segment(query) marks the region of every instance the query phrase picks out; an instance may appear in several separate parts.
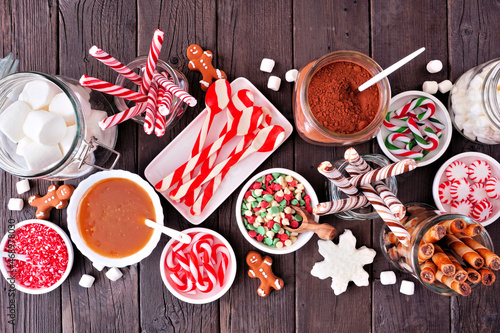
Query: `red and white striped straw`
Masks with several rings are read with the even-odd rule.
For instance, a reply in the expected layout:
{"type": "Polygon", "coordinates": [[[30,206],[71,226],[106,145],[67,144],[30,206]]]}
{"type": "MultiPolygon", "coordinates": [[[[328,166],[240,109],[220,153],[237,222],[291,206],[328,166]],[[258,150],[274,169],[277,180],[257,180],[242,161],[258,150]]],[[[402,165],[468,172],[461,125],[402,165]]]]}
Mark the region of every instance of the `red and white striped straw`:
{"type": "Polygon", "coordinates": [[[94,45],[89,50],[89,54],[99,61],[106,65],[134,83],[138,85],[142,85],[142,77],[136,73],[116,59],[98,47],[94,45]]]}
{"type": "Polygon", "coordinates": [[[156,116],[157,102],[157,91],[158,87],[155,81],[152,81],[150,87],[148,94],[148,100],[146,106],[146,110],[144,122],[144,130],[146,134],[151,134],[155,128],[156,124],[156,119],[155,121],[156,116]]]}
{"type": "Polygon", "coordinates": [[[108,82],[100,80],[96,78],[84,75],[79,80],[80,85],[102,92],[125,99],[137,102],[142,103],[147,101],[147,96],[141,93],[136,92],[123,87],[117,86],[108,82]]]}
{"type": "Polygon", "coordinates": [[[157,83],[163,86],[166,90],[167,91],[169,91],[178,98],[180,99],[187,104],[192,107],[196,105],[197,104],[197,100],[192,96],[173,83],[171,82],[160,74],[156,74],[153,76],[157,83]]]}
{"type": "Polygon", "coordinates": [[[113,115],[104,119],[99,122],[99,126],[102,130],[106,130],[106,129],[119,124],[127,120],[143,113],[146,107],[146,103],[140,103],[126,110],[119,113],[113,115]]]}
{"type": "Polygon", "coordinates": [[[142,83],[140,89],[140,93],[146,94],[149,90],[159,56],[161,50],[164,37],[164,33],[161,30],[157,29],[154,33],[149,53],[147,60],[146,67],[142,79],[142,83]]]}

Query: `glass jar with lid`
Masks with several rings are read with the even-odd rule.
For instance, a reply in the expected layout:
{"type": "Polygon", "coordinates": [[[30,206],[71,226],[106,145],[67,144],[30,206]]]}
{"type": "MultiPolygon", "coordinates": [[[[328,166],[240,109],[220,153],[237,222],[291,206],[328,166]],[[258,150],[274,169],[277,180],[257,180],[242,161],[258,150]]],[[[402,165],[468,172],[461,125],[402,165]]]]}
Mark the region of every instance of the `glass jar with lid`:
{"type": "Polygon", "coordinates": [[[449,109],[454,127],[466,138],[474,142],[485,144],[500,144],[500,57],[487,62],[469,70],[459,77],[455,83],[449,95],[449,109]]]}

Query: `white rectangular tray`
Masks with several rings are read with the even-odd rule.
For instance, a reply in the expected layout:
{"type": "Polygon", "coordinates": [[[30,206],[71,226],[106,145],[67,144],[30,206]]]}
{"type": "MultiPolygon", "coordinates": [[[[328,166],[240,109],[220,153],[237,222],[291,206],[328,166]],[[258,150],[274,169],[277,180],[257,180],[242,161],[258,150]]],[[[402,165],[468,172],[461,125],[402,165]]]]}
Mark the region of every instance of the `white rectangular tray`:
{"type": "MultiPolygon", "coordinates": [[[[207,114],[207,109],[204,109],[173,141],[158,154],[145,169],[145,177],[153,186],[189,159],[190,153],[207,114]]],[[[254,153],[231,168],[208,204],[199,216],[190,215],[190,208],[183,203],[178,203],[171,200],[168,194],[175,186],[171,188],[162,194],[183,217],[193,224],[198,225],[211,215],[233,191],[274,152],[254,153]]],[[[237,78],[231,84],[232,94],[241,89],[247,89],[254,94],[254,105],[268,108],[272,114],[272,124],[281,126],[285,131],[285,141],[293,131],[293,126],[263,94],[246,78],[237,78]]],[[[206,146],[216,140],[227,119],[226,112],[224,111],[216,115],[205,144],[206,146]]],[[[235,137],[222,149],[216,163],[225,160],[242,137],[235,137]]]]}

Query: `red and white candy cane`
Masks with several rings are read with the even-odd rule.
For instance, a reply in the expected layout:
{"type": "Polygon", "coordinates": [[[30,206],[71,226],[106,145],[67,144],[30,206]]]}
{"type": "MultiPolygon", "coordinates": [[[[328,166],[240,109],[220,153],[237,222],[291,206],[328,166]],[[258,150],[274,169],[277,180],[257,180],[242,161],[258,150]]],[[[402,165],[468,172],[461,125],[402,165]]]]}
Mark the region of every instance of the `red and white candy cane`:
{"type": "Polygon", "coordinates": [[[155,127],[156,122],[157,98],[157,91],[158,87],[155,81],[152,81],[150,87],[148,94],[148,100],[146,106],[145,116],[144,123],[144,130],[146,134],[151,134],[155,127]]]}
{"type": "Polygon", "coordinates": [[[410,133],[410,131],[407,126],[407,123],[408,117],[404,117],[398,118],[395,117],[395,111],[389,111],[383,121],[383,125],[390,131],[392,132],[403,133],[410,133]]]}
{"type": "Polygon", "coordinates": [[[146,103],[140,103],[126,110],[108,117],[100,121],[99,122],[99,126],[102,130],[106,130],[106,129],[119,124],[129,119],[139,115],[143,113],[146,108],[146,103]]]}
{"type": "Polygon", "coordinates": [[[420,97],[422,98],[417,98],[413,99],[408,103],[402,107],[394,111],[394,117],[399,118],[409,115],[412,116],[416,116],[420,120],[428,119],[430,117],[434,115],[435,111],[435,104],[429,98],[425,97],[420,97]],[[417,108],[424,110],[424,112],[416,113],[417,108]]]}
{"type": "Polygon", "coordinates": [[[154,32],[151,45],[143,75],[140,89],[140,93],[147,94],[150,88],[151,82],[153,79],[153,74],[154,76],[156,66],[162,46],[164,37],[164,33],[158,29],[154,32]]]}
{"type": "Polygon", "coordinates": [[[415,159],[423,157],[423,153],[413,151],[405,145],[410,143],[412,139],[405,134],[401,133],[391,133],[386,137],[385,144],[392,154],[398,156],[415,159]],[[403,148],[402,146],[398,143],[403,143],[403,148]]]}
{"type": "Polygon", "coordinates": [[[147,102],[147,97],[145,94],[136,92],[129,89],[118,86],[105,81],[100,80],[96,78],[84,75],[79,80],[80,85],[102,92],[118,97],[140,103],[147,102]]]}
{"type": "Polygon", "coordinates": [[[408,126],[414,137],[417,143],[422,149],[430,151],[434,150],[438,147],[439,143],[439,138],[437,134],[429,127],[425,127],[424,132],[426,134],[422,134],[416,122],[413,118],[408,118],[408,126]]]}
{"type": "Polygon", "coordinates": [[[89,54],[99,61],[106,65],[134,83],[138,85],[142,85],[142,77],[140,76],[129,68],[124,65],[119,61],[98,47],[94,45],[89,50],[89,54]]]}
{"type": "Polygon", "coordinates": [[[192,107],[196,105],[197,104],[197,100],[192,96],[183,90],[160,74],[154,74],[153,78],[157,81],[157,83],[161,85],[168,91],[187,104],[192,107]]]}

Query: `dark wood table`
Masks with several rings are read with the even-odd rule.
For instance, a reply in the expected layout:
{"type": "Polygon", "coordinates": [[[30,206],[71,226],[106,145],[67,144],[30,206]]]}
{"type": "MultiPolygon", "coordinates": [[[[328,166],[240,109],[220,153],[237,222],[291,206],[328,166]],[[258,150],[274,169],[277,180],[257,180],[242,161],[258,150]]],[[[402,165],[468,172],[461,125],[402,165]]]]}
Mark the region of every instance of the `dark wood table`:
{"type": "MultiPolygon", "coordinates": [[[[122,154],[118,167],[142,175],[149,162],[202,111],[204,95],[198,86],[199,74],[188,70],[185,52],[189,44],[196,43],[214,52],[216,65],[227,73],[230,79],[245,77],[252,81],[287,118],[292,119],[292,85],[283,80],[278,93],[265,88],[269,75],[259,70],[260,60],[265,57],[277,60],[273,74],[283,78],[287,70],[300,67],[315,58],[336,50],[355,50],[370,55],[384,68],[422,46],[427,47],[425,53],[389,77],[393,95],[412,89],[420,89],[425,80],[455,80],[466,70],[500,55],[500,3],[496,1],[335,1],[331,0],[295,1],[190,0],[76,1],[1,0],[0,7],[2,33],[0,38],[1,56],[13,51],[20,62],[19,71],[34,70],[76,78],[86,74],[114,82],[116,74],[90,57],[87,50],[95,44],[125,62],[147,53],[154,29],[159,28],[165,31],[165,43],[160,57],[187,75],[194,95],[201,103],[188,111],[178,124],[161,139],[146,135],[137,124],[130,122],[120,126],[117,148],[122,154]],[[437,74],[426,73],[425,66],[432,58],[442,60],[445,68],[437,74]]],[[[238,259],[238,272],[232,288],[219,300],[206,305],[191,305],[180,301],[170,294],[162,282],[158,267],[161,252],[169,237],[163,237],[154,252],[139,264],[123,269],[124,277],[113,283],[77,252],[71,274],[61,287],[48,294],[35,296],[18,293],[16,297],[17,317],[15,327],[7,323],[7,283],[1,278],[0,332],[158,332],[162,331],[307,332],[431,331],[436,332],[500,332],[500,282],[489,288],[481,286],[469,297],[448,297],[436,295],[417,283],[414,296],[399,294],[399,284],[402,279],[415,280],[408,274],[397,272],[398,285],[382,286],[378,277],[381,271],[393,269],[381,253],[378,243],[381,221],[343,221],[331,216],[321,218],[342,232],[346,228],[352,229],[359,246],[365,245],[378,251],[374,263],[365,267],[370,275],[370,287],[357,287],[351,284],[345,293],[336,297],[330,287],[331,279],[320,280],[310,275],[310,271],[315,262],[322,260],[315,237],[295,254],[273,255],[275,273],[284,279],[286,288],[263,299],[256,294],[257,282],[246,275],[245,255],[252,247],[242,236],[236,224],[234,209],[238,189],[202,226],[219,231],[232,244],[238,259]],[[81,288],[77,283],[84,272],[96,276],[96,284],[90,289],[81,288]]],[[[315,170],[320,161],[341,157],[345,149],[314,146],[304,142],[295,132],[259,169],[278,167],[293,169],[309,180],[322,200],[326,199],[324,178],[315,170]]],[[[464,139],[455,131],[448,152],[435,163],[398,178],[399,196],[403,202],[422,202],[432,204],[431,184],[435,173],[445,160],[462,151],[479,151],[500,158],[500,149],[496,146],[477,145],[464,139]]],[[[0,233],[5,234],[9,216],[19,221],[35,216],[30,206],[19,213],[6,210],[8,199],[16,195],[15,183],[19,180],[1,171],[2,203],[0,233]]],[[[180,230],[191,226],[172,206],[162,199],[167,225],[180,230]]],[[[487,227],[496,247],[500,250],[500,222],[487,227]]],[[[375,140],[355,147],[362,153],[381,152],[375,140]]],[[[30,194],[44,192],[50,182],[33,180],[30,194]]],[[[51,220],[65,228],[65,211],[53,212],[51,220]]],[[[437,94],[446,104],[448,96],[437,94]]],[[[68,182],[77,186],[79,180],[68,182]]]]}

